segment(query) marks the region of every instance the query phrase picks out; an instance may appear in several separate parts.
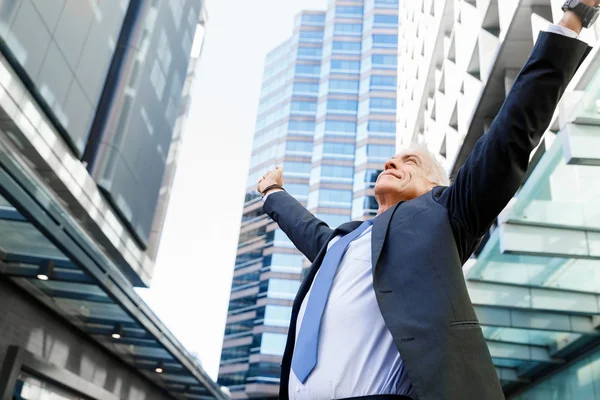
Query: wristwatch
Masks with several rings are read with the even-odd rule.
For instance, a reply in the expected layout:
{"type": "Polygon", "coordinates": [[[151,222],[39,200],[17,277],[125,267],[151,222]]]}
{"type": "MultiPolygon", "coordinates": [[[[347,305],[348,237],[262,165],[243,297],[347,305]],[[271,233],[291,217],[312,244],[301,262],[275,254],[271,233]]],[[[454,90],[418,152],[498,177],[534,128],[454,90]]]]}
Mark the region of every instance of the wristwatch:
{"type": "Polygon", "coordinates": [[[580,19],[584,28],[589,28],[598,18],[600,14],[600,7],[592,7],[585,4],[580,1],[582,0],[566,0],[562,7],[563,12],[568,10],[574,12],[580,19]]]}

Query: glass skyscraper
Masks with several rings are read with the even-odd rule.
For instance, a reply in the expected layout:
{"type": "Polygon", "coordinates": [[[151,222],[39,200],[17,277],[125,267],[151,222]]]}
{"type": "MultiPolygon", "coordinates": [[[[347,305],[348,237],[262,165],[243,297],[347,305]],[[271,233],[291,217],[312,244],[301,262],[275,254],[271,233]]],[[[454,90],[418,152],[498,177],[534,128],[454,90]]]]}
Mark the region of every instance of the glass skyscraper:
{"type": "Polygon", "coordinates": [[[395,152],[397,67],[398,0],[364,0],[360,1],[330,1],[325,12],[306,11],[297,16],[293,36],[270,52],[266,58],[249,175],[219,374],[219,383],[230,388],[233,399],[277,396],[281,362],[293,301],[308,262],[294,247],[288,238],[262,210],[262,200],[255,190],[258,179],[277,165],[284,165],[285,188],[313,213],[331,226],[337,226],[352,219],[365,219],[375,214],[377,207],[373,194],[373,186],[383,162],[395,152]]]}

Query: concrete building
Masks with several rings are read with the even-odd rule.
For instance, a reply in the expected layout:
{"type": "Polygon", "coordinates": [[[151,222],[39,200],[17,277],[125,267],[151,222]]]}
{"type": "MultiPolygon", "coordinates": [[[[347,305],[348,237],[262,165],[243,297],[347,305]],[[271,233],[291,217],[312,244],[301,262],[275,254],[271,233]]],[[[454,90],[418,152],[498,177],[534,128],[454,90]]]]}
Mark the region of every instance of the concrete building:
{"type": "MultiPolygon", "coordinates": [[[[600,86],[598,42],[600,38],[600,27],[597,23],[593,28],[582,33],[581,38],[596,47],[582,65],[569,87],[541,144],[532,155],[527,179],[517,195],[501,215],[480,253],[464,270],[469,291],[507,398],[512,399],[599,399],[600,317],[600,209],[596,205],[600,188],[600,86]]],[[[398,112],[398,147],[415,142],[426,143],[430,150],[440,156],[451,175],[455,175],[479,138],[486,132],[529,53],[540,30],[561,18],[561,0],[532,1],[526,0],[417,0],[400,5],[398,112]]]]}
{"type": "Polygon", "coordinates": [[[182,0],[97,2],[90,0],[16,0],[0,2],[0,309],[0,398],[36,399],[49,397],[112,399],[225,399],[225,395],[132,289],[150,284],[161,229],[187,100],[195,54],[190,55],[195,34],[203,30],[207,15],[202,0],[182,0]]]}
{"type": "Polygon", "coordinates": [[[392,155],[395,148],[395,135],[398,5],[397,0],[330,1],[325,12],[304,12],[297,16],[293,35],[266,56],[264,73],[246,196],[219,374],[219,383],[230,388],[233,399],[277,397],[281,362],[293,301],[308,263],[281,230],[262,212],[262,201],[255,189],[259,177],[277,165],[283,165],[286,190],[307,206],[310,211],[333,227],[350,220],[367,218],[375,212],[377,206],[372,195],[372,186],[384,159],[392,155]]]}

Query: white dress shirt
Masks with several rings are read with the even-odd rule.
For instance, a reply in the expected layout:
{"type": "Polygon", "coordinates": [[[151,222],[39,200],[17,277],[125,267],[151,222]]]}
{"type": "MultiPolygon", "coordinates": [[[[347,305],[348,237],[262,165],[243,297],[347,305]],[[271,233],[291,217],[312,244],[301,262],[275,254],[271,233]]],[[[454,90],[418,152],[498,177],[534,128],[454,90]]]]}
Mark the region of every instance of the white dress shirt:
{"type": "MultiPolygon", "coordinates": [[[[371,232],[372,228],[368,228],[361,236],[351,243],[340,264],[332,285],[326,307],[322,319],[319,340],[317,364],[303,385],[291,370],[288,391],[290,400],[329,400],[383,394],[399,394],[417,398],[397,348],[380,312],[373,289],[371,251],[371,232]]],[[[577,39],[578,34],[570,29],[556,25],[550,25],[546,31],[577,39]]],[[[303,301],[297,320],[296,333],[297,339],[310,293],[310,289],[303,301]]],[[[339,239],[339,235],[328,244],[328,248],[339,239]]],[[[264,199],[278,190],[274,190],[265,195],[264,199]]]]}

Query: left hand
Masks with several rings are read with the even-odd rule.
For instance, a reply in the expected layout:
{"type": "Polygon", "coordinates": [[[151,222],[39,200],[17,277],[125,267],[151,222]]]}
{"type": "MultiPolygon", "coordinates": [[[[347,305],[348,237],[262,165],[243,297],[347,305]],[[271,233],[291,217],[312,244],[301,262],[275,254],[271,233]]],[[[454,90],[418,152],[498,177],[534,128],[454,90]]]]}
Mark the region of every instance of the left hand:
{"type": "MultiPolygon", "coordinates": [[[[565,27],[574,31],[578,34],[580,34],[582,27],[582,23],[580,19],[574,12],[567,10],[564,14],[559,24],[560,25],[565,27]]],[[[600,7],[600,0],[581,0],[581,3],[591,7],[600,7]]]]}

